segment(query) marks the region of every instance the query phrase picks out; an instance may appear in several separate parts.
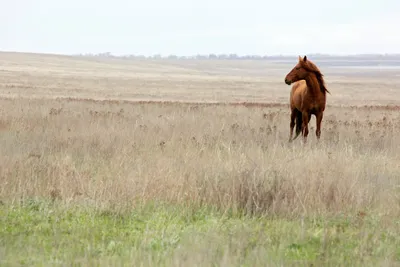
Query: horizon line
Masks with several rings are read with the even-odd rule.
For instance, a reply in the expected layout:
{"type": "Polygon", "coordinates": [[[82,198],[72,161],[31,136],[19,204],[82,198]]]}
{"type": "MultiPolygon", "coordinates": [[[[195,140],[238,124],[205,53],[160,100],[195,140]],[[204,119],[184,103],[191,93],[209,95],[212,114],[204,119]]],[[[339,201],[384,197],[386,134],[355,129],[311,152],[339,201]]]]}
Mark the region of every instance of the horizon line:
{"type": "Polygon", "coordinates": [[[208,57],[211,55],[218,57],[215,59],[219,59],[218,56],[236,56],[237,59],[245,57],[259,57],[263,58],[284,57],[295,57],[307,55],[314,56],[339,57],[364,56],[400,56],[400,52],[396,53],[381,53],[377,52],[363,53],[323,53],[317,52],[293,54],[253,54],[249,53],[245,54],[231,53],[200,53],[188,55],[180,55],[172,53],[154,53],[151,55],[146,55],[138,53],[126,54],[121,54],[117,55],[110,52],[83,52],[73,53],[51,52],[43,52],[10,50],[6,50],[0,49],[0,53],[10,53],[29,54],[46,55],[69,56],[96,56],[111,57],[122,58],[131,57],[152,58],[157,57],[163,59],[167,59],[172,57],[181,58],[190,58],[194,59],[197,57],[208,57]]]}

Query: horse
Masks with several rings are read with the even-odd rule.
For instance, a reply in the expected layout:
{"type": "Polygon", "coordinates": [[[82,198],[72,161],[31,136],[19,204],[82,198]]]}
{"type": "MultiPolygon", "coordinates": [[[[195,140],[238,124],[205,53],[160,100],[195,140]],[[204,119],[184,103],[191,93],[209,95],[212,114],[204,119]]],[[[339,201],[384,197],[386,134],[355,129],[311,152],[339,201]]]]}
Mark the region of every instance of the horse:
{"type": "Polygon", "coordinates": [[[308,124],[311,118],[311,115],[315,115],[316,119],[316,132],[317,140],[319,140],[321,135],[321,124],[326,104],[326,93],[330,93],[326,87],[322,73],[314,63],[307,59],[307,55],[302,58],[299,56],[297,65],[285,76],[285,83],[289,85],[293,84],[290,93],[290,107],[291,111],[290,122],[290,133],[289,142],[291,142],[297,138],[301,131],[303,138],[305,144],[309,133],[308,124]],[[293,139],[293,130],[295,125],[296,127],[296,134],[293,139]]]}

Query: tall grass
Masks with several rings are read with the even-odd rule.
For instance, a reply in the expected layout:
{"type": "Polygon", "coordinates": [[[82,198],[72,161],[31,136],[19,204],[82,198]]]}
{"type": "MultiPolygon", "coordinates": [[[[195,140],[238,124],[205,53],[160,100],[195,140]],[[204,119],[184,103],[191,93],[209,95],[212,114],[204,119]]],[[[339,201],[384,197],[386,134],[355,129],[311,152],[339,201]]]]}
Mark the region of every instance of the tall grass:
{"type": "Polygon", "coordinates": [[[315,142],[314,127],[315,119],[311,123],[309,143],[303,146],[300,139],[292,144],[288,143],[289,118],[287,109],[282,107],[274,108],[145,104],[140,105],[48,100],[2,100],[0,171],[0,199],[4,202],[12,202],[35,198],[53,198],[68,203],[83,203],[101,208],[125,209],[156,201],[181,204],[193,207],[211,206],[225,212],[291,217],[318,215],[377,212],[391,217],[400,215],[400,161],[398,149],[400,122],[393,111],[353,110],[330,108],[324,117],[321,142],[315,142]]]}

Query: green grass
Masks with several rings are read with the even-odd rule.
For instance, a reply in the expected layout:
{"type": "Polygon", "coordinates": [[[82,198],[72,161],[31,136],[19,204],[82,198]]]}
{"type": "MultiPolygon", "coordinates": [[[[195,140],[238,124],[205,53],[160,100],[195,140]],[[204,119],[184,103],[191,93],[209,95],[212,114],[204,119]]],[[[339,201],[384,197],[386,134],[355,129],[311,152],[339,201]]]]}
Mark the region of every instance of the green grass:
{"type": "Polygon", "coordinates": [[[32,200],[21,204],[4,204],[0,206],[0,262],[2,266],[79,266],[83,265],[108,266],[112,265],[147,266],[269,266],[296,264],[335,266],[391,266],[400,264],[400,227],[399,220],[386,222],[380,218],[367,216],[362,219],[352,216],[338,216],[331,218],[284,219],[263,217],[253,217],[225,214],[206,208],[195,209],[182,205],[176,206],[157,204],[134,208],[125,212],[32,200]]]}

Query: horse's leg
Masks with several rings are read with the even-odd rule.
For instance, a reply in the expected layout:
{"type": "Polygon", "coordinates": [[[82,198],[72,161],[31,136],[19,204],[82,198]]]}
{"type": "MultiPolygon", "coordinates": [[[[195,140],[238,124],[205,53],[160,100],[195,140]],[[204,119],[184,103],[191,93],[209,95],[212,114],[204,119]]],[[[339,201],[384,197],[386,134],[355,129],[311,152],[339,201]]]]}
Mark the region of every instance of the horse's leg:
{"type": "Polygon", "coordinates": [[[291,111],[290,129],[290,133],[289,142],[293,141],[292,140],[294,127],[295,125],[295,120],[297,111],[294,107],[291,111]]]}
{"type": "Polygon", "coordinates": [[[302,116],[303,123],[302,127],[302,131],[303,135],[304,143],[306,143],[308,134],[309,132],[308,127],[309,117],[309,113],[307,111],[303,111],[302,116]]]}
{"type": "Polygon", "coordinates": [[[321,111],[319,112],[317,112],[316,117],[316,135],[318,140],[320,139],[321,133],[321,124],[323,116],[323,112],[321,111]]]}

